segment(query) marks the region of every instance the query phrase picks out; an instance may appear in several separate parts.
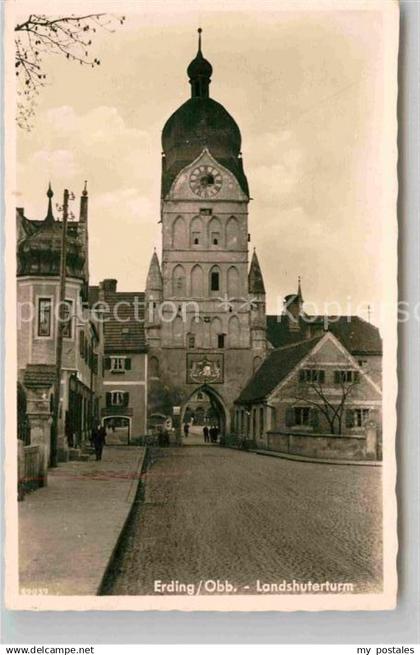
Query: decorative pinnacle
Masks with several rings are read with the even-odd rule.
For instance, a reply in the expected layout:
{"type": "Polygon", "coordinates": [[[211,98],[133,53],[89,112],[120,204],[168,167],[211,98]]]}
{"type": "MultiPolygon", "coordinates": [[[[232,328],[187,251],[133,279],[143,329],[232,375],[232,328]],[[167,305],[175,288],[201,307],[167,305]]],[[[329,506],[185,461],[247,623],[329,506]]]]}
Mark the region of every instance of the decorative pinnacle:
{"type": "Polygon", "coordinates": [[[202,53],[201,52],[201,37],[202,29],[201,27],[197,29],[198,33],[198,52],[202,53]]]}
{"type": "Polygon", "coordinates": [[[49,182],[49,184],[47,192],[48,202],[48,206],[47,215],[45,220],[50,223],[54,221],[54,219],[52,207],[52,198],[54,194],[51,187],[51,182],[49,182]]]}
{"type": "Polygon", "coordinates": [[[87,180],[85,180],[84,183],[84,188],[82,192],[83,197],[88,195],[87,188],[87,180]]]}

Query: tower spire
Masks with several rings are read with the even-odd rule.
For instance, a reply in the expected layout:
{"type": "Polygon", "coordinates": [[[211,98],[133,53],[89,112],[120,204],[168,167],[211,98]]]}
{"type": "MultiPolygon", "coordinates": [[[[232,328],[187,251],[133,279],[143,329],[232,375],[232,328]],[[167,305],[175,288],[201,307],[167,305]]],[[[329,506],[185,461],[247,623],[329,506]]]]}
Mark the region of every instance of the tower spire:
{"type": "Polygon", "coordinates": [[[188,67],[187,72],[191,86],[192,97],[207,98],[209,97],[209,88],[212,72],[212,65],[203,57],[201,48],[202,46],[202,30],[201,26],[198,30],[198,49],[197,54],[188,67]]]}

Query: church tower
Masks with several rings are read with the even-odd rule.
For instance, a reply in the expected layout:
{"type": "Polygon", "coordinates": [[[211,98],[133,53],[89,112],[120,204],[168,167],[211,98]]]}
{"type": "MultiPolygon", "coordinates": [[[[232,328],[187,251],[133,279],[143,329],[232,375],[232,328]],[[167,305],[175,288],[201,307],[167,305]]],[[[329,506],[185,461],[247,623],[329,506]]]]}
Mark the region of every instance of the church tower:
{"type": "Polygon", "coordinates": [[[248,271],[248,213],[249,191],[241,154],[241,135],[237,124],[223,106],[210,97],[212,67],[202,54],[200,29],[197,55],[187,69],[192,96],[170,116],[162,131],[162,173],[161,196],[162,251],[161,270],[155,253],[152,260],[146,290],[148,321],[146,325],[150,354],[159,359],[160,382],[172,398],[172,404],[182,406],[199,389],[204,389],[223,415],[223,427],[229,429],[232,403],[253,371],[255,356],[263,357],[265,353],[265,292],[258,260],[252,266],[250,275],[254,280],[258,266],[258,289],[250,285],[248,271]],[[160,296],[152,288],[161,272],[160,296]]]}

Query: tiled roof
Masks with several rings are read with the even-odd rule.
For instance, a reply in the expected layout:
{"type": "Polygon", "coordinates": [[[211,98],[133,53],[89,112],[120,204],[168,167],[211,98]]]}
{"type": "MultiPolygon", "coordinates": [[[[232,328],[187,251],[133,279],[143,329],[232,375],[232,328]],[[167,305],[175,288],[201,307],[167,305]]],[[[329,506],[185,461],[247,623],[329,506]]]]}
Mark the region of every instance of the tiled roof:
{"type": "Polygon", "coordinates": [[[41,387],[43,386],[48,387],[54,384],[55,378],[55,365],[39,364],[28,364],[25,369],[23,381],[25,386],[29,388],[32,387],[41,387]]]}
{"type": "Polygon", "coordinates": [[[321,333],[324,329],[324,325],[345,347],[352,355],[378,355],[382,354],[382,341],[378,328],[357,316],[307,316],[306,320],[300,319],[299,329],[294,331],[289,330],[288,317],[284,315],[280,316],[267,316],[267,338],[274,348],[281,347],[321,333]]]}
{"type": "Polygon", "coordinates": [[[314,347],[323,337],[323,335],[317,337],[286,346],[272,351],[267,358],[249,381],[235,402],[240,403],[246,403],[259,400],[265,398],[295,367],[314,347]]]}
{"type": "Polygon", "coordinates": [[[144,304],[145,296],[144,292],[106,292],[104,299],[109,306],[110,310],[110,314],[105,316],[104,329],[104,347],[105,353],[141,352],[145,352],[146,348],[146,343],[144,323],[144,304]]]}

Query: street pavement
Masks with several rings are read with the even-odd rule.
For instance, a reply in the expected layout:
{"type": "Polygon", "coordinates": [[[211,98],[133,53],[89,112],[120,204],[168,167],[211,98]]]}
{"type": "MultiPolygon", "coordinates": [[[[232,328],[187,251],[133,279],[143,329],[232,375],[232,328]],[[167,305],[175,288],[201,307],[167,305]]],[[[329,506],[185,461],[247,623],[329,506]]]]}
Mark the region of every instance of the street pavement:
{"type": "Polygon", "coordinates": [[[147,471],[145,501],[137,506],[123,546],[123,553],[115,568],[112,584],[105,592],[120,595],[141,595],[155,593],[154,580],[198,584],[204,580],[227,580],[241,593],[255,593],[256,580],[263,582],[300,581],[353,583],[355,593],[379,591],[381,587],[382,559],[381,470],[374,467],[340,466],[289,461],[215,446],[205,447],[156,449],[154,465],[147,471]]]}
{"type": "Polygon", "coordinates": [[[105,446],[102,461],[70,461],[48,471],[48,486],[25,496],[25,500],[19,504],[19,581],[21,594],[95,595],[98,591],[102,578],[133,503],[137,488],[145,449],[137,447],[112,447],[105,446]]]}

